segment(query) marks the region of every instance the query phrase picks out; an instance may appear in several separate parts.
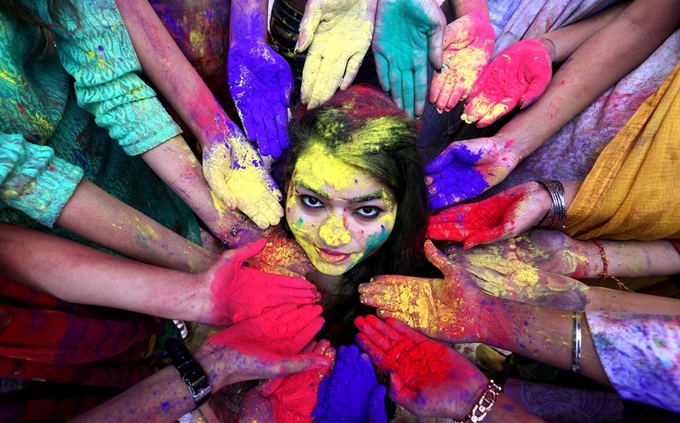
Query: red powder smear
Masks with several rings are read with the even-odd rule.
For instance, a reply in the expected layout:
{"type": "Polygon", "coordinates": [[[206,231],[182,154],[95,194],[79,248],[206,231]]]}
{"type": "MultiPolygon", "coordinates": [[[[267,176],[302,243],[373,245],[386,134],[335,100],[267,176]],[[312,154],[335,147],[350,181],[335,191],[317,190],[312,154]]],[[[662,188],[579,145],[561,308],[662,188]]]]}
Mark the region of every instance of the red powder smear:
{"type": "Polygon", "coordinates": [[[502,226],[505,218],[509,211],[516,203],[524,200],[524,192],[514,192],[507,195],[499,194],[479,202],[453,207],[437,215],[430,218],[428,229],[428,236],[439,240],[443,229],[445,229],[451,233],[445,239],[457,241],[462,241],[465,237],[461,230],[467,233],[473,231],[483,231],[502,226]]]}
{"type": "Polygon", "coordinates": [[[428,387],[437,388],[441,383],[447,379],[454,368],[447,360],[448,354],[447,348],[443,345],[436,342],[423,342],[419,344],[415,344],[409,339],[403,339],[391,346],[384,359],[385,367],[396,371],[404,382],[406,384],[413,388],[422,387],[428,387]]]}
{"type": "Polygon", "coordinates": [[[325,367],[322,373],[319,369],[310,370],[285,377],[279,387],[268,397],[274,414],[278,423],[308,423],[313,421],[311,414],[317,402],[317,397],[319,385],[323,377],[328,376],[330,367],[325,367]]]}

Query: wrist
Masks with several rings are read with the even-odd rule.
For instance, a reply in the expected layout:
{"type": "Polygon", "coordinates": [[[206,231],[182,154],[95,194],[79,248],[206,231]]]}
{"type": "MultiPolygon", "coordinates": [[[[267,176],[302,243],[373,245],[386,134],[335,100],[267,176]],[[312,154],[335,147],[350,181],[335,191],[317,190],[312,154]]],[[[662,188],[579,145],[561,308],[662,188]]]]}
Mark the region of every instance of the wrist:
{"type": "Polygon", "coordinates": [[[557,49],[555,44],[551,39],[544,37],[539,37],[535,39],[535,40],[539,42],[546,50],[546,51],[550,57],[552,63],[553,61],[554,64],[557,54],[557,49]]]}
{"type": "Polygon", "coordinates": [[[233,351],[230,347],[217,345],[209,341],[194,352],[194,358],[202,367],[211,385],[214,392],[234,382],[232,380],[235,372],[232,366],[234,361],[232,356],[233,351]]]}

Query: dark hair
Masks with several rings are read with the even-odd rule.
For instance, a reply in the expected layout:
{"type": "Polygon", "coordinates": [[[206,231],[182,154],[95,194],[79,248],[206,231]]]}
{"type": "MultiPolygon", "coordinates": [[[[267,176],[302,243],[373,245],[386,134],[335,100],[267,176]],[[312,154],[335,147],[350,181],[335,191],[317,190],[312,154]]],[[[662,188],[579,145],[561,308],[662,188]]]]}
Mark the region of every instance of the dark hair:
{"type": "Polygon", "coordinates": [[[283,187],[287,186],[299,157],[313,142],[320,142],[333,154],[349,164],[368,172],[391,189],[396,197],[398,207],[394,228],[384,245],[370,257],[359,264],[346,275],[351,280],[386,273],[410,274],[424,261],[423,244],[429,211],[423,172],[423,164],[415,145],[418,129],[417,122],[409,118],[381,90],[368,86],[358,85],[338,92],[325,104],[314,109],[296,113],[289,124],[288,129],[291,142],[287,156],[283,187]]]}
{"type": "Polygon", "coordinates": [[[75,18],[76,24],[79,25],[79,18],[75,7],[70,0],[47,0],[47,9],[52,22],[48,22],[42,19],[23,4],[22,0],[0,0],[0,10],[6,13],[17,21],[25,23],[36,27],[36,36],[32,52],[38,60],[49,58],[56,50],[55,46],[53,29],[57,28],[62,29],[66,29],[62,25],[56,22],[56,11],[61,8],[68,8],[75,18]]]}

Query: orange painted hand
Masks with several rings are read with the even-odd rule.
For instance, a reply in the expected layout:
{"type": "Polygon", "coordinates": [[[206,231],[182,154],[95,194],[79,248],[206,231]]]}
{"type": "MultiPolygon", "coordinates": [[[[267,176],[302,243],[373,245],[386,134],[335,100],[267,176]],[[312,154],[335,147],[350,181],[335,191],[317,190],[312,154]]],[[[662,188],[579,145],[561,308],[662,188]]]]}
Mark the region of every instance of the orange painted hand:
{"type": "Polygon", "coordinates": [[[441,72],[434,74],[429,94],[429,101],[436,104],[439,111],[450,111],[460,100],[464,100],[468,96],[487,65],[493,51],[495,37],[493,27],[488,19],[477,13],[473,13],[459,18],[447,26],[444,37],[443,63],[441,72]]]}
{"type": "Polygon", "coordinates": [[[481,291],[477,286],[473,277],[461,266],[452,261],[428,240],[425,244],[425,251],[427,259],[444,273],[444,279],[431,279],[392,275],[377,276],[368,284],[361,284],[359,288],[361,303],[378,308],[378,315],[383,318],[393,318],[406,324],[432,338],[447,342],[476,342],[483,338],[479,334],[486,331],[482,316],[485,307],[491,297],[481,291]]]}
{"type": "Polygon", "coordinates": [[[465,113],[460,117],[469,124],[477,121],[477,126],[481,128],[489,125],[512,110],[518,103],[522,109],[532,104],[544,91],[552,78],[552,58],[549,50],[539,39],[521,40],[511,45],[494,58],[484,71],[466,102],[465,113]]]}
{"type": "Polygon", "coordinates": [[[226,139],[219,137],[210,146],[203,151],[203,160],[204,174],[213,192],[232,210],[238,208],[262,229],[278,223],[283,215],[283,209],[279,203],[282,199],[281,193],[265,167],[259,154],[247,141],[239,128],[231,122],[226,123],[228,130],[226,139]]]}
{"type": "Polygon", "coordinates": [[[469,250],[462,253],[454,249],[448,249],[453,252],[450,256],[455,263],[460,263],[469,274],[473,275],[478,286],[485,292],[500,298],[553,308],[584,311],[587,302],[586,297],[587,286],[576,279],[544,271],[518,260],[505,258],[500,255],[494,245],[484,247],[477,247],[482,251],[469,250]]]}
{"type": "Polygon", "coordinates": [[[532,181],[509,189],[482,201],[452,207],[430,218],[427,231],[427,237],[431,239],[463,242],[465,250],[480,244],[485,244],[512,237],[524,232],[537,224],[549,211],[551,202],[550,194],[542,184],[532,181]]]}
{"type": "Polygon", "coordinates": [[[285,275],[295,277],[304,278],[306,274],[315,270],[309,258],[300,245],[293,239],[287,237],[284,229],[280,226],[271,227],[265,232],[269,232],[266,236],[266,244],[261,253],[249,259],[247,263],[250,268],[267,273],[285,275]]]}
{"type": "Polygon", "coordinates": [[[308,0],[305,8],[305,12],[300,25],[300,35],[296,45],[296,52],[303,52],[309,48],[303,71],[301,91],[301,102],[313,108],[327,101],[338,88],[345,89],[353,82],[371,42],[377,4],[377,0],[308,0]]]}

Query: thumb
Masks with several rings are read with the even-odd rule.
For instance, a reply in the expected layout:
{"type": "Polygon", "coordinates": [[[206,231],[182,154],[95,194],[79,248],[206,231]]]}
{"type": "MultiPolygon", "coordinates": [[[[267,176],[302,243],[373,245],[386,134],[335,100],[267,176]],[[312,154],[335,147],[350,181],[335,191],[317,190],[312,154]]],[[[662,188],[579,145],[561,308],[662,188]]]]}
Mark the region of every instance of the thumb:
{"type": "Polygon", "coordinates": [[[387,419],[386,414],[384,396],[385,398],[386,388],[384,385],[379,384],[371,391],[369,399],[368,420],[369,423],[387,423],[387,419]]]}
{"type": "Polygon", "coordinates": [[[305,51],[312,43],[315,33],[322,18],[322,12],[320,6],[321,2],[312,1],[307,3],[303,17],[300,26],[299,36],[294,51],[297,53],[305,51]]]}
{"type": "Polygon", "coordinates": [[[233,258],[238,266],[250,258],[258,254],[263,250],[266,245],[267,241],[265,238],[261,238],[256,241],[235,249],[235,254],[233,258]]]}
{"type": "Polygon", "coordinates": [[[519,101],[521,110],[531,105],[537,98],[541,96],[547,87],[550,82],[552,75],[550,69],[546,72],[538,73],[534,78],[528,87],[525,93],[520,97],[519,101]]]}
{"type": "Polygon", "coordinates": [[[437,249],[430,240],[426,240],[424,246],[426,258],[441,271],[447,279],[454,277],[457,275],[458,266],[453,262],[442,252],[437,249]]]}

